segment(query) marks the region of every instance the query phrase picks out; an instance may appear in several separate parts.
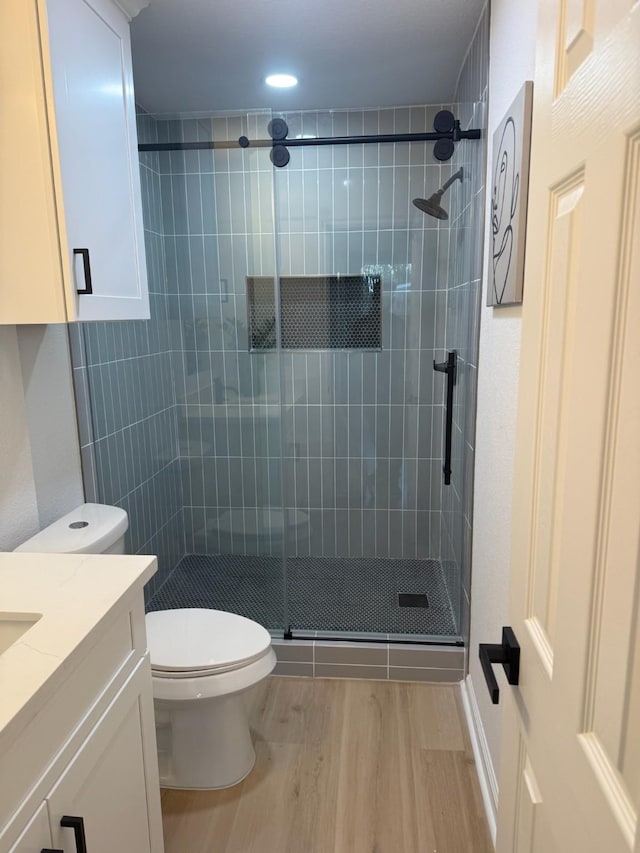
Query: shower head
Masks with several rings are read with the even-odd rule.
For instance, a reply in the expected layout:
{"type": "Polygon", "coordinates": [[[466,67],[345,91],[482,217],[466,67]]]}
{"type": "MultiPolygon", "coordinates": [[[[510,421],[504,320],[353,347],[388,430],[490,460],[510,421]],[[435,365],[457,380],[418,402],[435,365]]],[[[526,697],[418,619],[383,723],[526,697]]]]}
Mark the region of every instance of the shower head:
{"type": "Polygon", "coordinates": [[[417,198],[413,200],[413,205],[423,212],[440,220],[448,220],[448,214],[446,210],[440,206],[440,201],[444,191],[440,190],[427,199],[417,198]]]}
{"type": "Polygon", "coordinates": [[[440,220],[448,220],[448,213],[440,204],[444,192],[457,180],[462,181],[463,175],[462,166],[454,175],[449,178],[441,188],[427,199],[417,198],[413,199],[414,206],[423,212],[440,220]]]}

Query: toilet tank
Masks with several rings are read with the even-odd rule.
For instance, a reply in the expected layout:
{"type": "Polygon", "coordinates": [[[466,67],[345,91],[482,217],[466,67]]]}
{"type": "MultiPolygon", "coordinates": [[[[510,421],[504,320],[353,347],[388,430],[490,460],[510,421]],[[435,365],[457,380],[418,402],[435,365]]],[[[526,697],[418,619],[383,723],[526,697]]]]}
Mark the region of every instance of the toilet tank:
{"type": "Polygon", "coordinates": [[[62,553],[124,554],[124,536],[128,526],[128,515],[122,508],[99,504],[85,503],[56,521],[14,549],[19,552],[62,553]]]}

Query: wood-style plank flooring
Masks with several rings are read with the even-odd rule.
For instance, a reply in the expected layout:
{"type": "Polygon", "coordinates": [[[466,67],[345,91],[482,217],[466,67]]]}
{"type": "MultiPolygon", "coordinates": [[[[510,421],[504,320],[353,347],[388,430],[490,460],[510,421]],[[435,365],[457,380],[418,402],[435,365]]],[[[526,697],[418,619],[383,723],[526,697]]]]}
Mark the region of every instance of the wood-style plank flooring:
{"type": "Polygon", "coordinates": [[[162,802],[166,853],[491,853],[492,849],[457,686],[379,681],[269,677],[251,695],[251,724],[257,753],[256,767],[242,784],[215,792],[162,790],[162,802]]]}

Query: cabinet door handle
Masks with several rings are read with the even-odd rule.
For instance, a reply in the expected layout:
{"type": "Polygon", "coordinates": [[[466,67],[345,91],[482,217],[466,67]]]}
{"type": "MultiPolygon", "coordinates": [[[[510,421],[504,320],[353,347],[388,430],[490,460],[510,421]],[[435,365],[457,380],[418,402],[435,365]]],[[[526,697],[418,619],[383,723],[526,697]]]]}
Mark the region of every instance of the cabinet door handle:
{"type": "Polygon", "coordinates": [[[40,853],[64,853],[64,851],[62,850],[57,849],[43,848],[40,853]]]}
{"type": "Polygon", "coordinates": [[[73,255],[81,255],[83,259],[84,277],[85,285],[84,289],[77,288],[77,293],[80,295],[93,294],[92,285],[89,250],[86,248],[73,249],[73,255]]]}
{"type": "Polygon", "coordinates": [[[60,825],[65,828],[70,828],[74,830],[76,849],[77,853],[87,853],[87,848],[85,835],[83,818],[79,816],[70,816],[64,815],[60,821],[60,825]]]}

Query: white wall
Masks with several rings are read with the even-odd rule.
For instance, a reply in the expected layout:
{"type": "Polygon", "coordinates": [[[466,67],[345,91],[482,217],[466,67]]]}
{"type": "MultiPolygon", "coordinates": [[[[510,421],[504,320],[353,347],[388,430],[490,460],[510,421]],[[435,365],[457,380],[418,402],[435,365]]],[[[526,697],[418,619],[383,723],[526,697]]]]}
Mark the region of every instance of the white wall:
{"type": "Polygon", "coordinates": [[[83,501],[82,479],[69,346],[66,325],[36,325],[19,327],[17,332],[32,460],[40,526],[44,527],[83,501]]]}
{"type": "Polygon", "coordinates": [[[10,550],[38,529],[38,515],[30,445],[28,435],[20,360],[15,326],[0,326],[0,550],[10,550]]]}
{"type": "MultiPolygon", "coordinates": [[[[479,642],[500,642],[501,627],[507,624],[511,525],[512,489],[518,386],[521,322],[521,308],[517,307],[494,309],[483,306],[481,320],[478,383],[473,538],[471,619],[469,693],[485,749],[485,769],[495,806],[500,758],[501,723],[501,706],[492,706],[477,655],[479,642]]],[[[491,189],[494,183],[490,165],[493,132],[525,80],[534,78],[535,40],[539,0],[492,0],[490,26],[490,65],[489,88],[487,204],[483,298],[485,304],[491,243],[490,220],[491,189]]]]}
{"type": "Polygon", "coordinates": [[[24,327],[0,326],[0,550],[10,550],[53,520],[82,502],[83,494],[69,355],[65,326],[32,326],[24,327]]]}

